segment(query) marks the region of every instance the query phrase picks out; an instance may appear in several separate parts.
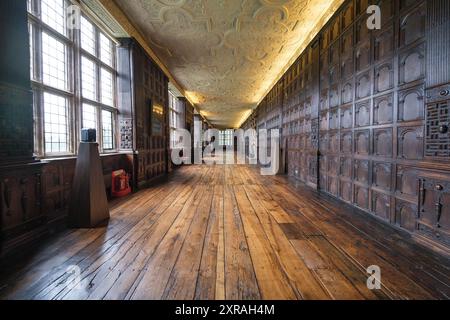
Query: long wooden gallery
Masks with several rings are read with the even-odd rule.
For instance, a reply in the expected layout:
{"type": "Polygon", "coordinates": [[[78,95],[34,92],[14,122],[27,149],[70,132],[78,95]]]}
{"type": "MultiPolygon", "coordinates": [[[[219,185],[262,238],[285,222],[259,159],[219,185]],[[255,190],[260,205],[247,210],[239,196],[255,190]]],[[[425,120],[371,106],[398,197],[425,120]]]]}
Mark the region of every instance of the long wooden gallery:
{"type": "Polygon", "coordinates": [[[0,53],[0,299],[143,299],[312,300],[449,299],[450,293],[450,2],[446,0],[187,1],[135,0],[1,0],[0,5],[0,37],[4,44],[0,53]]]}

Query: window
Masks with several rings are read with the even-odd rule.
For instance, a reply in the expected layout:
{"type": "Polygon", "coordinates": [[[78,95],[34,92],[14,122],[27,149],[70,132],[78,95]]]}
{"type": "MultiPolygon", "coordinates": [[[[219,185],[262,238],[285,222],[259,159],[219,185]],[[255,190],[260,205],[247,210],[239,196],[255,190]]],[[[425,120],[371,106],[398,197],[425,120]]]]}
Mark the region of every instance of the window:
{"type": "Polygon", "coordinates": [[[34,58],[33,60],[34,55],[33,51],[34,47],[33,33],[33,29],[32,24],[28,24],[29,35],[30,57],[30,77],[33,81],[34,79],[34,69],[35,71],[34,62],[34,58]]]}
{"type": "Polygon", "coordinates": [[[112,112],[106,110],[102,110],[102,126],[103,144],[103,148],[106,149],[113,149],[113,116],[112,112]]]}
{"type": "Polygon", "coordinates": [[[43,31],[42,36],[42,71],[43,83],[51,87],[63,90],[67,90],[67,59],[66,46],[63,42],[56,39],[50,35],[43,31]]]}
{"type": "Polygon", "coordinates": [[[91,119],[82,122],[82,128],[93,128],[97,129],[97,136],[103,151],[114,150],[115,141],[114,128],[114,122],[116,112],[115,107],[115,79],[116,71],[114,68],[114,43],[97,27],[85,17],[83,15],[80,22],[81,56],[81,81],[82,103],[91,106],[83,110],[83,119],[91,119]]]}
{"type": "Polygon", "coordinates": [[[97,130],[97,138],[101,152],[115,151],[115,122],[117,118],[116,99],[116,81],[115,44],[113,40],[86,16],[82,15],[80,22],[80,30],[69,30],[66,25],[67,17],[67,7],[71,3],[67,0],[28,0],[30,44],[30,71],[34,96],[35,128],[36,141],[35,150],[37,155],[43,157],[75,154],[81,128],[93,128],[97,130]]]}
{"type": "Polygon", "coordinates": [[[220,131],[219,136],[219,145],[226,146],[233,146],[234,130],[229,129],[231,130],[226,130],[220,131]]]}
{"type": "Polygon", "coordinates": [[[87,52],[93,55],[95,55],[95,28],[93,24],[88,21],[85,17],[81,17],[81,22],[80,20],[81,28],[81,48],[85,50],[87,52]]]}
{"type": "Polygon", "coordinates": [[[44,110],[44,115],[45,149],[52,153],[58,153],[67,151],[68,139],[68,103],[66,98],[46,92],[44,92],[43,100],[44,110]]]}
{"type": "Polygon", "coordinates": [[[90,128],[97,129],[97,112],[96,107],[89,104],[83,104],[82,109],[82,128],[90,128]]]}
{"type": "Polygon", "coordinates": [[[61,34],[65,35],[67,31],[65,23],[66,21],[66,14],[65,16],[66,8],[66,4],[64,0],[42,0],[38,1],[41,5],[40,9],[41,17],[42,22],[43,22],[54,30],[61,34]]]}
{"type": "Polygon", "coordinates": [[[81,82],[82,90],[82,94],[83,98],[88,99],[95,101],[97,93],[96,92],[97,87],[96,80],[96,67],[93,61],[85,57],[82,57],[81,64],[81,70],[82,84],[81,82]]]}
{"type": "Polygon", "coordinates": [[[170,131],[171,147],[174,148],[177,142],[175,139],[176,138],[174,133],[176,129],[180,129],[184,128],[185,125],[183,119],[184,121],[184,109],[182,104],[178,98],[176,97],[169,91],[169,109],[170,131]]]}

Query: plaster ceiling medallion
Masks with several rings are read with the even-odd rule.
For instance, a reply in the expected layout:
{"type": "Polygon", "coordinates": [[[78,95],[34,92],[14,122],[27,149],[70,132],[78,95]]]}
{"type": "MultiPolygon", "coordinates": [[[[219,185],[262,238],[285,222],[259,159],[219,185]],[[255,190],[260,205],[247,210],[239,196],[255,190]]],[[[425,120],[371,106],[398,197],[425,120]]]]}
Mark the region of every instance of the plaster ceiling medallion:
{"type": "Polygon", "coordinates": [[[244,119],[257,104],[341,4],[344,0],[178,0],[114,0],[140,30],[158,56],[168,68],[176,80],[185,89],[186,93],[213,125],[222,128],[231,128],[238,127],[244,119]]]}

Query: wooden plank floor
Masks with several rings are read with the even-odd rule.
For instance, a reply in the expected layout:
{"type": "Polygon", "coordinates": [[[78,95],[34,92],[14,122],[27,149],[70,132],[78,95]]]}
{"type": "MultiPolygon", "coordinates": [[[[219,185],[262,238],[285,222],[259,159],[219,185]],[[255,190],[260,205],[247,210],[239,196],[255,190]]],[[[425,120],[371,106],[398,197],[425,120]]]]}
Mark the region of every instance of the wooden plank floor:
{"type": "Polygon", "coordinates": [[[5,299],[448,299],[450,295],[450,258],[419,246],[408,235],[381,223],[361,212],[281,176],[260,176],[257,168],[246,166],[222,166],[187,166],[176,171],[166,183],[144,190],[112,205],[110,222],[107,227],[94,229],[68,230],[50,239],[32,254],[11,266],[2,267],[0,278],[0,298],[5,299]],[[366,267],[377,264],[381,269],[382,286],[380,290],[369,290],[366,285],[367,278],[366,267]]]}

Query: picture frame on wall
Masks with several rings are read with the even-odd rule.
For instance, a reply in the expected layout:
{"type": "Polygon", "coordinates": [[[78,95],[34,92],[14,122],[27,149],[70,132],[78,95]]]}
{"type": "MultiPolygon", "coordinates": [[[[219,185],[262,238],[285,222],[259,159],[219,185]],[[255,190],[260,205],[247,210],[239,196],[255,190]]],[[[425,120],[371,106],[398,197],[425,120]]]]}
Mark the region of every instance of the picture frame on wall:
{"type": "Polygon", "coordinates": [[[157,104],[153,104],[151,100],[150,100],[149,104],[151,113],[151,135],[154,136],[161,136],[163,135],[164,123],[164,109],[161,105],[157,104]]]}

